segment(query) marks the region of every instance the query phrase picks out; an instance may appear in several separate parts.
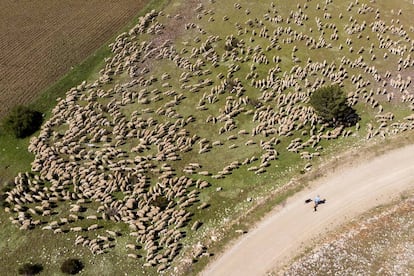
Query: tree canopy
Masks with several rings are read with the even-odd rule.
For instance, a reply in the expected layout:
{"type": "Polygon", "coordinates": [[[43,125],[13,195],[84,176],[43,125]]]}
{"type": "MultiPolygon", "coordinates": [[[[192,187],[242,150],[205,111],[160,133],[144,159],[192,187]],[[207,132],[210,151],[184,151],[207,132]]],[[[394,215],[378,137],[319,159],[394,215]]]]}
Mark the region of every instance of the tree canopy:
{"type": "Polygon", "coordinates": [[[348,105],[346,96],[344,92],[339,85],[331,85],[320,88],[313,93],[310,98],[310,103],[315,110],[317,114],[325,123],[329,123],[331,125],[352,125],[356,123],[359,118],[355,111],[352,107],[348,105]]]}
{"type": "Polygon", "coordinates": [[[41,113],[30,108],[25,106],[19,105],[12,109],[8,116],[4,119],[3,123],[3,127],[7,130],[14,134],[16,138],[23,138],[29,136],[39,129],[42,123],[43,119],[41,113]]]}

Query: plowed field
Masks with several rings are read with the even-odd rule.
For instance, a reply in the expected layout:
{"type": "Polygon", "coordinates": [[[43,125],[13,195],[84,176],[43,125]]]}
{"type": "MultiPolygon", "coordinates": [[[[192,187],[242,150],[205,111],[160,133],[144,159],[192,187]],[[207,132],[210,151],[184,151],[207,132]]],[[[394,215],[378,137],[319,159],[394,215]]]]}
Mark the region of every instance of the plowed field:
{"type": "Polygon", "coordinates": [[[75,0],[71,1],[57,1],[49,0],[33,1],[25,0],[21,1],[5,0],[0,2],[0,100],[2,104],[0,111],[0,118],[14,105],[28,103],[36,97],[40,91],[54,82],[67,72],[75,65],[83,60],[129,22],[148,1],[144,0],[129,0],[107,1],[94,0],[86,1],[75,0]]]}

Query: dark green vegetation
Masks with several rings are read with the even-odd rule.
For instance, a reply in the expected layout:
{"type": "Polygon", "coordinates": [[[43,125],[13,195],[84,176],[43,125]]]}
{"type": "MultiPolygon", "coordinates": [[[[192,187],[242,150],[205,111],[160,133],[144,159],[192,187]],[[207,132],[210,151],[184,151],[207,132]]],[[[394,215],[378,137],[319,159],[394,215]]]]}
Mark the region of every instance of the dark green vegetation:
{"type": "Polygon", "coordinates": [[[317,114],[324,120],[322,121],[334,126],[344,124],[348,126],[353,125],[357,122],[358,116],[353,108],[348,105],[346,96],[344,92],[339,85],[333,85],[320,88],[313,93],[310,98],[310,103],[315,110],[317,114]]]}
{"type": "MultiPolygon", "coordinates": [[[[224,229],[261,199],[285,184],[300,171],[307,172],[317,163],[320,155],[334,154],[350,146],[363,145],[366,139],[389,136],[412,129],[413,125],[408,116],[412,114],[410,95],[398,90],[410,84],[404,74],[411,70],[411,64],[397,73],[400,58],[408,59],[408,50],[398,55],[398,50],[411,48],[408,32],[403,39],[391,29],[382,29],[381,37],[367,25],[391,26],[390,3],[353,3],[346,16],[341,14],[351,2],[305,1],[272,5],[269,1],[235,3],[231,1],[218,1],[195,7],[189,2],[174,1],[174,5],[167,5],[162,13],[151,12],[132,29],[119,35],[110,47],[113,54],[103,62],[101,71],[65,92],[51,111],[40,133],[30,140],[29,148],[35,157],[29,173],[20,173],[5,200],[9,205],[1,221],[12,220],[0,232],[0,248],[8,248],[0,264],[9,271],[10,260],[35,254],[27,248],[34,239],[42,249],[41,260],[48,260],[63,248],[60,258],[72,256],[71,250],[76,250],[83,259],[95,262],[93,268],[85,265],[85,274],[112,275],[116,272],[156,274],[173,266],[193,268],[194,263],[203,264],[211,247],[210,242],[223,236],[219,229],[224,229]],[[353,127],[320,123],[317,115],[309,105],[310,98],[318,89],[336,83],[342,84],[349,103],[361,117],[360,125],[353,127]],[[394,42],[383,48],[381,42],[386,34],[394,42]],[[374,80],[380,77],[388,83],[386,91],[374,80]],[[355,50],[372,44],[372,49],[355,50]],[[16,232],[16,226],[28,231],[16,232]],[[376,9],[381,16],[375,20],[376,9]]],[[[59,267],[45,265],[45,270],[57,271],[59,267]]],[[[399,18],[402,24],[409,22],[403,13],[399,18]]],[[[29,171],[28,163],[21,171],[29,171]]]]}
{"type": "Polygon", "coordinates": [[[24,263],[18,270],[18,274],[21,275],[29,276],[38,274],[43,270],[43,266],[40,264],[24,263]]]}
{"type": "Polygon", "coordinates": [[[10,113],[6,116],[3,122],[2,126],[5,130],[10,132],[17,138],[24,138],[31,135],[39,129],[42,123],[43,119],[42,113],[38,111],[32,109],[28,107],[19,105],[12,109],[10,113]]]}
{"type": "Polygon", "coordinates": [[[63,273],[73,275],[78,273],[83,269],[83,265],[81,261],[77,259],[72,258],[66,260],[62,263],[61,268],[60,268],[63,273]]]}

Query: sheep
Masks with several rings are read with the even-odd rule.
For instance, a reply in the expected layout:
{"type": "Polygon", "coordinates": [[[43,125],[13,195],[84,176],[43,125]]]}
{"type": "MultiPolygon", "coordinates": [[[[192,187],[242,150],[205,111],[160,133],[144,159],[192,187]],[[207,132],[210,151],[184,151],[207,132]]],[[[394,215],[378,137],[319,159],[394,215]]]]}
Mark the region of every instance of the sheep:
{"type": "Polygon", "coordinates": [[[136,245],[134,244],[128,244],[127,243],[126,248],[129,249],[135,250],[136,249],[136,245]]]}
{"type": "Polygon", "coordinates": [[[88,227],[87,226],[87,231],[90,231],[95,230],[99,228],[99,225],[98,224],[94,224],[92,225],[88,227]]]}
{"type": "Polygon", "coordinates": [[[77,232],[79,232],[83,230],[83,228],[81,227],[72,227],[71,226],[70,231],[77,232]]]}

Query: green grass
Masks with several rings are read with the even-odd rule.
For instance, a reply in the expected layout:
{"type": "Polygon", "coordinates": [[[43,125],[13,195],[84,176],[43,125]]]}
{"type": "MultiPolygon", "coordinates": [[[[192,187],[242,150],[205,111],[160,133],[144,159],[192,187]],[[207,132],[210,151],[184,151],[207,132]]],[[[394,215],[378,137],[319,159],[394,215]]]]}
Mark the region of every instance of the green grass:
{"type": "Polygon", "coordinates": [[[18,172],[22,172],[30,170],[30,162],[34,161],[34,156],[30,153],[29,153],[27,149],[29,141],[29,138],[17,139],[12,135],[8,133],[3,133],[0,137],[0,188],[6,181],[11,181],[18,172]]]}

